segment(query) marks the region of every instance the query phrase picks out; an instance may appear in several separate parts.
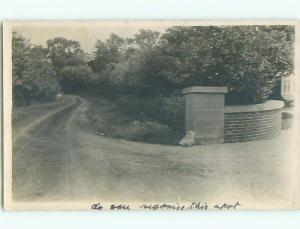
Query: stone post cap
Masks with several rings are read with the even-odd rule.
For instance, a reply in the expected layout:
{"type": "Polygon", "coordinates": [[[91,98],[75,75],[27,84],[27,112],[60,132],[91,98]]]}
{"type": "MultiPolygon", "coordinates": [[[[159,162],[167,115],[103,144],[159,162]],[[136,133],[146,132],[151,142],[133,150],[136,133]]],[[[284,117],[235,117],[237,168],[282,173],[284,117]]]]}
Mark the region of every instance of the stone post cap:
{"type": "Polygon", "coordinates": [[[198,93],[205,93],[222,94],[226,94],[228,90],[227,91],[227,87],[215,87],[199,86],[191,86],[193,87],[184,88],[182,91],[183,94],[198,93]]]}

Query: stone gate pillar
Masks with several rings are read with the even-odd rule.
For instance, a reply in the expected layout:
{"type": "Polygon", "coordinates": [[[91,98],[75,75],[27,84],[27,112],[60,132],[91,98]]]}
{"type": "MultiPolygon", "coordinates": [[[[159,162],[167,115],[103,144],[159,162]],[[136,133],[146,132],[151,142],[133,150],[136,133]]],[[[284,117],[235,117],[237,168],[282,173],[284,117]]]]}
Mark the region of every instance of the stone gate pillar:
{"type": "Polygon", "coordinates": [[[194,139],[193,144],[199,145],[200,144],[207,144],[224,143],[224,97],[227,92],[227,87],[209,87],[195,86],[193,87],[184,88],[183,93],[185,100],[185,124],[186,138],[191,132],[194,139]]]}

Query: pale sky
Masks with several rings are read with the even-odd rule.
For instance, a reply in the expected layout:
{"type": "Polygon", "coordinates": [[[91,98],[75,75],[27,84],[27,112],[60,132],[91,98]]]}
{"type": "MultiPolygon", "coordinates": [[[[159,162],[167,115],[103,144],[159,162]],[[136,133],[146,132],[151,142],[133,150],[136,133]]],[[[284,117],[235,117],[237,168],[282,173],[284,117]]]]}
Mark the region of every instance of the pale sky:
{"type": "Polygon", "coordinates": [[[97,40],[99,39],[104,40],[108,38],[109,34],[115,33],[122,37],[131,37],[141,29],[147,29],[163,32],[170,26],[162,24],[162,25],[157,24],[153,25],[151,24],[147,25],[139,24],[125,24],[127,23],[119,24],[115,23],[109,24],[94,24],[90,25],[90,24],[69,25],[65,25],[62,23],[58,24],[44,25],[30,25],[26,24],[13,27],[13,30],[18,32],[22,34],[26,37],[30,39],[32,44],[46,46],[46,41],[55,37],[62,37],[80,42],[81,46],[83,50],[89,53],[93,51],[97,40]]]}

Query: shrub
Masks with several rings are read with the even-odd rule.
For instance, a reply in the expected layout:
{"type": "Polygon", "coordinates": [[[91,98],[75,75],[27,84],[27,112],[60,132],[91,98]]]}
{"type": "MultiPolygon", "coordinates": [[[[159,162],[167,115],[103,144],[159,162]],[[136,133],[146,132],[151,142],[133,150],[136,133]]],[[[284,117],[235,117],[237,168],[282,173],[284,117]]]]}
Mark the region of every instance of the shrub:
{"type": "Polygon", "coordinates": [[[170,135],[170,131],[168,127],[168,126],[152,121],[134,121],[126,125],[121,126],[116,129],[115,129],[113,134],[111,134],[115,137],[122,138],[129,140],[146,142],[151,143],[164,143],[169,141],[170,135]]]}
{"type": "Polygon", "coordinates": [[[184,123],[183,121],[177,121],[180,116],[177,111],[182,111],[181,109],[177,109],[178,104],[182,104],[182,100],[175,98],[138,98],[130,96],[124,96],[122,97],[106,99],[102,98],[94,99],[89,98],[91,104],[87,112],[87,116],[91,124],[91,128],[101,135],[117,138],[121,138],[134,141],[140,141],[152,143],[171,144],[177,144],[184,134],[182,131],[184,123]],[[165,102],[169,106],[162,106],[165,102]]]}
{"type": "Polygon", "coordinates": [[[89,85],[93,75],[92,69],[87,65],[83,64],[79,65],[73,66],[67,66],[63,67],[59,73],[59,80],[61,84],[61,86],[64,92],[77,94],[83,91],[88,89],[87,85],[89,85]]]}
{"type": "Polygon", "coordinates": [[[182,131],[184,126],[184,100],[181,96],[159,97],[145,97],[125,96],[117,98],[116,102],[120,108],[120,111],[136,120],[145,121],[149,120],[161,123],[165,125],[168,125],[170,129],[177,131],[182,131]]]}
{"type": "Polygon", "coordinates": [[[167,124],[168,126],[176,131],[183,131],[184,127],[184,116],[185,114],[184,101],[183,97],[179,96],[172,96],[170,97],[165,97],[163,98],[162,109],[162,113],[160,121],[163,123],[167,124]]]}

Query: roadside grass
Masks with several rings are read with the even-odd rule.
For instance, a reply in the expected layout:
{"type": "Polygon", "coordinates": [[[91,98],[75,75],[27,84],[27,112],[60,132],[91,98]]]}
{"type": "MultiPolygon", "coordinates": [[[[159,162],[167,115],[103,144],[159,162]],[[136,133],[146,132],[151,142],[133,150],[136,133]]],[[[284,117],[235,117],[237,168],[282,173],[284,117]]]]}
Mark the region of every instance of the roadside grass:
{"type": "MultiPolygon", "coordinates": [[[[86,114],[91,128],[88,128],[98,135],[135,141],[172,145],[176,145],[184,135],[181,125],[176,125],[179,123],[183,124],[182,118],[178,111],[178,101],[173,98],[165,99],[163,104],[159,99],[151,98],[132,99],[131,97],[118,97],[110,98],[85,96],[83,96],[88,102],[88,107],[86,114]]],[[[27,106],[13,106],[12,118],[13,136],[20,130],[35,120],[51,111],[55,107],[64,105],[68,103],[67,95],[60,100],[47,103],[33,103],[27,106]]]]}
{"type": "MultiPolygon", "coordinates": [[[[178,123],[178,120],[174,119],[176,115],[171,112],[168,115],[157,102],[155,102],[155,98],[151,98],[147,99],[143,98],[137,99],[133,99],[129,97],[110,98],[98,97],[88,97],[84,96],[89,102],[89,107],[86,113],[91,125],[95,127],[97,134],[114,138],[120,138],[128,140],[162,144],[175,145],[180,141],[184,134],[180,126],[168,125],[168,122],[178,123]],[[169,115],[171,117],[163,117],[169,115]],[[173,118],[174,120],[169,120],[173,118]]],[[[176,117],[180,119],[182,117],[176,117]]]]}
{"type": "Polygon", "coordinates": [[[41,103],[37,102],[30,105],[24,106],[15,106],[13,103],[12,112],[12,132],[13,136],[21,129],[29,124],[36,119],[43,116],[44,115],[51,111],[54,107],[62,105],[67,104],[68,100],[65,96],[62,100],[45,103],[41,103]]]}

